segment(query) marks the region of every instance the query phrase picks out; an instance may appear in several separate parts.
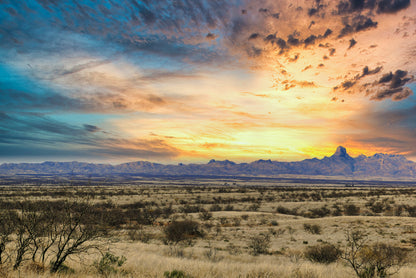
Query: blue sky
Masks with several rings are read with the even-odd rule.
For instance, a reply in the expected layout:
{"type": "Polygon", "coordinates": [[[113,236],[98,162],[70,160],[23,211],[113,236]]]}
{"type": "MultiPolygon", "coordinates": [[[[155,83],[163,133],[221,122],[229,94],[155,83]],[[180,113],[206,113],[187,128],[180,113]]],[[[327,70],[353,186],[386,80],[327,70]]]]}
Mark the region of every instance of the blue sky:
{"type": "Polygon", "coordinates": [[[249,161],[261,158],[281,160],[295,160],[331,154],[337,145],[345,145],[353,155],[383,152],[402,154],[415,160],[416,111],[414,74],[416,69],[416,30],[415,5],[409,0],[275,1],[267,0],[249,1],[196,0],[154,1],[54,1],[50,0],[6,1],[0,2],[0,162],[55,160],[59,161],[78,160],[116,163],[124,161],[145,160],[169,163],[184,162],[205,162],[212,158],[249,161]]]}

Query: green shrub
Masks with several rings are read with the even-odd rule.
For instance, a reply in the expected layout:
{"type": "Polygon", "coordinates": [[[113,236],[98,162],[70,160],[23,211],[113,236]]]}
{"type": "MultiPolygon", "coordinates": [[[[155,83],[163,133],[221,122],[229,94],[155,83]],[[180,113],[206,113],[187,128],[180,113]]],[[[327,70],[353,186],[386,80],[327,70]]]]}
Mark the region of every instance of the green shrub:
{"type": "Polygon", "coordinates": [[[126,260],[125,256],[120,257],[116,256],[110,252],[106,252],[98,262],[95,262],[95,266],[97,270],[97,272],[105,277],[118,273],[118,268],[122,266],[126,260]]]}

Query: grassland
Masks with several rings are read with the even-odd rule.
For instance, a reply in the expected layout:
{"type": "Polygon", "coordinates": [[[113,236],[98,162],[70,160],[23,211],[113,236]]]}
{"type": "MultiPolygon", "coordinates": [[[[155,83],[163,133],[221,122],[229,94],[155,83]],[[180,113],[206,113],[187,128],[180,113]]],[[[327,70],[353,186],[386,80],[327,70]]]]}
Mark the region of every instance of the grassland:
{"type": "MultiPolygon", "coordinates": [[[[92,247],[69,254],[62,266],[55,273],[50,273],[50,266],[56,256],[57,242],[53,243],[44,260],[36,253],[33,257],[35,241],[30,242],[30,230],[13,230],[5,242],[0,274],[5,277],[168,277],[176,270],[188,277],[358,277],[344,257],[349,248],[346,236],[354,231],[361,231],[365,236],[365,246],[373,246],[382,243],[402,251],[407,257],[388,270],[396,277],[416,277],[416,187],[382,187],[356,184],[352,187],[339,183],[306,184],[267,180],[211,179],[189,180],[185,179],[165,180],[148,178],[117,185],[108,183],[104,186],[93,185],[89,182],[81,186],[64,183],[57,185],[26,184],[15,186],[9,184],[0,187],[0,207],[4,221],[5,212],[13,212],[14,224],[17,228],[23,220],[38,216],[42,214],[49,214],[61,221],[56,227],[62,228],[65,223],[59,215],[65,208],[61,204],[87,204],[93,218],[91,229],[99,226],[103,228],[82,246],[92,247]],[[340,250],[333,262],[321,263],[310,258],[307,252],[314,247],[328,245],[340,250]],[[192,231],[181,230],[184,237],[171,237],[167,231],[173,223],[192,223],[196,225],[192,231]],[[21,264],[13,270],[16,259],[19,235],[29,238],[21,264]],[[121,261],[120,265],[102,260],[106,253],[121,261]]],[[[47,241],[47,229],[36,235],[40,243],[47,241]]]]}

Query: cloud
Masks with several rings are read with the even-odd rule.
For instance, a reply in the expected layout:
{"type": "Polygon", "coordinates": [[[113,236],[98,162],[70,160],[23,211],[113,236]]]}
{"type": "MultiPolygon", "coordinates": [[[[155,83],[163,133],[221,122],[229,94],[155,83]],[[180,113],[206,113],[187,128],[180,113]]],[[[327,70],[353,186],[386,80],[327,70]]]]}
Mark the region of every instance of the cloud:
{"type": "Polygon", "coordinates": [[[352,39],[349,40],[350,43],[348,49],[350,49],[356,45],[357,41],[356,40],[352,38],[352,39]]]}
{"type": "MultiPolygon", "coordinates": [[[[106,1],[76,1],[71,4],[41,0],[27,2],[5,0],[0,3],[0,73],[2,77],[0,89],[0,106],[5,124],[0,129],[4,146],[17,146],[29,142],[38,152],[72,146],[72,150],[83,147],[89,155],[127,156],[135,151],[138,155],[163,158],[177,157],[183,153],[179,146],[188,145],[186,140],[179,142],[164,136],[163,141],[147,141],[147,130],[166,136],[173,134],[177,138],[190,134],[198,139],[210,126],[216,126],[206,133],[215,134],[218,121],[209,121],[219,115],[226,115],[229,126],[239,126],[238,132],[252,133],[254,128],[289,119],[295,121],[300,120],[314,126],[326,119],[322,111],[315,112],[319,99],[333,100],[330,105],[343,107],[354,110],[347,115],[372,105],[376,106],[391,105],[391,101],[379,103],[384,99],[407,103],[411,98],[415,72],[413,16],[415,7],[405,0],[357,0],[327,1],[321,0],[281,1],[267,0],[255,1],[243,0],[238,3],[222,0],[106,1]],[[301,102],[314,107],[314,118],[309,118],[312,108],[305,109],[296,114],[291,110],[301,102]],[[349,105],[362,97],[374,100],[352,109],[349,105]],[[144,120],[133,127],[125,128],[135,118],[144,120]],[[142,127],[151,119],[160,119],[157,124],[142,127]],[[189,118],[197,119],[198,123],[182,124],[189,118]],[[256,92],[243,96],[239,93],[244,91],[256,92]],[[169,123],[162,132],[160,124],[169,123]],[[195,126],[200,126],[200,132],[194,132],[195,126]],[[123,117],[130,119],[121,124],[123,117]]],[[[243,145],[252,135],[237,136],[225,128],[219,132],[228,140],[241,140],[243,145]]]]}
{"type": "Polygon", "coordinates": [[[215,40],[218,36],[212,33],[208,33],[206,36],[207,39],[210,40],[215,40]]]}
{"type": "Polygon", "coordinates": [[[410,0],[382,0],[378,2],[377,12],[380,13],[395,13],[403,9],[405,9],[409,7],[410,5],[410,0]]]}
{"type": "Polygon", "coordinates": [[[399,101],[404,99],[408,97],[413,94],[412,90],[406,87],[402,87],[398,88],[381,90],[371,97],[372,100],[376,100],[378,101],[390,98],[395,101],[399,101]]]}
{"type": "Polygon", "coordinates": [[[404,107],[403,102],[392,102],[388,109],[379,109],[375,106],[371,107],[364,111],[361,111],[349,119],[338,123],[344,127],[342,137],[348,138],[349,142],[359,145],[363,149],[375,149],[380,152],[395,154],[404,154],[411,157],[416,157],[416,152],[414,148],[414,139],[416,136],[416,107],[412,105],[404,107]],[[357,133],[351,132],[353,130],[361,130],[357,133]]]}
{"type": "Polygon", "coordinates": [[[12,114],[0,113],[0,151],[3,157],[14,156],[26,156],[24,157],[38,156],[47,158],[56,156],[60,158],[73,156],[87,158],[98,158],[108,156],[124,157],[126,159],[165,159],[177,156],[182,152],[161,139],[120,139],[107,132],[97,132],[103,130],[98,127],[90,124],[84,124],[81,126],[71,125],[51,118],[46,116],[35,114],[12,114]]]}
{"type": "Polygon", "coordinates": [[[370,17],[368,17],[361,15],[357,15],[359,16],[355,16],[352,20],[352,22],[348,22],[348,17],[344,22],[345,25],[338,36],[340,38],[355,33],[363,31],[365,31],[372,28],[376,28],[378,23],[373,21],[370,17]]]}
{"type": "Polygon", "coordinates": [[[394,72],[385,73],[375,81],[371,83],[362,83],[361,80],[372,75],[378,76],[382,69],[382,65],[370,70],[366,65],[362,70],[362,73],[356,75],[351,79],[345,81],[333,88],[335,91],[340,90],[347,91],[356,85],[361,90],[365,90],[370,97],[371,100],[381,101],[390,98],[395,101],[399,101],[407,98],[413,94],[412,90],[405,86],[414,80],[413,76],[408,74],[408,72],[400,69],[394,72]]]}
{"type": "Polygon", "coordinates": [[[349,0],[347,1],[340,1],[337,5],[337,13],[341,15],[346,14],[358,12],[363,12],[364,10],[371,11],[375,10],[379,13],[395,13],[401,10],[408,8],[410,5],[410,0],[349,0]]]}
{"type": "Polygon", "coordinates": [[[89,132],[97,132],[101,130],[100,128],[94,125],[84,124],[83,126],[85,130],[87,130],[89,132]]]}

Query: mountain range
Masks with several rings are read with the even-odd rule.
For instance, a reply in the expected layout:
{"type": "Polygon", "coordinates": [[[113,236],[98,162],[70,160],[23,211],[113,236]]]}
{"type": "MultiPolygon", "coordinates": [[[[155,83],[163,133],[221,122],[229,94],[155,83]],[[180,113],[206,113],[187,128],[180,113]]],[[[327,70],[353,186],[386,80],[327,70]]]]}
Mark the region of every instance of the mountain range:
{"type": "Polygon", "coordinates": [[[294,175],[322,176],[371,177],[408,178],[416,178],[416,163],[405,158],[404,156],[378,153],[372,156],[361,155],[354,158],[348,155],[347,150],[340,145],[332,156],[319,159],[315,158],[294,162],[282,162],[262,159],[249,163],[237,163],[227,160],[222,161],[212,160],[205,164],[187,164],[169,165],[142,161],[132,162],[115,165],[78,162],[54,162],[32,163],[5,163],[0,165],[0,175],[6,176],[26,174],[65,175],[71,174],[94,175],[130,174],[139,175],[172,176],[251,176],[274,177],[285,174],[294,175]]]}

